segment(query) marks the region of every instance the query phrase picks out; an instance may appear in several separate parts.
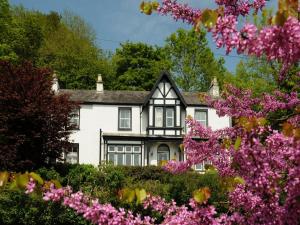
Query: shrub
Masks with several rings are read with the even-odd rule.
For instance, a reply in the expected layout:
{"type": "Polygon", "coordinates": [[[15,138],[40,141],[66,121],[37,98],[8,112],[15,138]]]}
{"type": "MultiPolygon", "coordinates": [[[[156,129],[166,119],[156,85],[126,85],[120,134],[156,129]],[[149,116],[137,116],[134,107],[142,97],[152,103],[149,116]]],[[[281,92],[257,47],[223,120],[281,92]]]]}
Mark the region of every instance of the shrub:
{"type": "Polygon", "coordinates": [[[81,217],[83,216],[78,216],[72,209],[66,208],[59,203],[49,203],[44,201],[39,198],[30,197],[23,192],[25,191],[16,191],[1,189],[0,192],[0,224],[11,225],[42,225],[54,225],[52,224],[61,225],[67,224],[70,225],[86,225],[91,224],[81,217]]]}

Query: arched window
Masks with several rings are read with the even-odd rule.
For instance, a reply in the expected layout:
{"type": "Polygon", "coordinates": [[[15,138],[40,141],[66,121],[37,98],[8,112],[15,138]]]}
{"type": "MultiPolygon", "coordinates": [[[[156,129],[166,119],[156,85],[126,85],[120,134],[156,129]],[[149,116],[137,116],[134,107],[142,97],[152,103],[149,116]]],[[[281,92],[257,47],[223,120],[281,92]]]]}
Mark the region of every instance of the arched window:
{"type": "Polygon", "coordinates": [[[162,144],[158,146],[157,153],[157,160],[159,166],[160,164],[161,166],[162,162],[167,161],[170,159],[170,150],[168,146],[169,145],[163,144],[162,144]]]}

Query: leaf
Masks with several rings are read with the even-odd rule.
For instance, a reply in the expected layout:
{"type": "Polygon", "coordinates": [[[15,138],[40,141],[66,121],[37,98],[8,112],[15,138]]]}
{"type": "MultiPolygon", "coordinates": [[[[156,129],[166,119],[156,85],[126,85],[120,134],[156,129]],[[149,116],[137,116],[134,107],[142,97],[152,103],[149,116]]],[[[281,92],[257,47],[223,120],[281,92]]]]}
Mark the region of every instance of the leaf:
{"type": "Polygon", "coordinates": [[[164,166],[168,163],[168,160],[162,160],[159,162],[159,166],[163,167],[164,166]]]}
{"type": "Polygon", "coordinates": [[[288,17],[288,15],[287,11],[278,11],[275,16],[274,21],[275,24],[279,26],[283,26],[286,21],[288,17]]]}
{"type": "Polygon", "coordinates": [[[59,189],[57,188],[62,188],[62,186],[58,180],[50,180],[50,183],[52,183],[55,185],[55,189],[56,188],[59,189]]]}
{"type": "Polygon", "coordinates": [[[143,14],[145,3],[143,0],[140,5],[140,10],[143,14]]]}
{"type": "Polygon", "coordinates": [[[211,193],[209,188],[207,187],[203,187],[205,188],[200,188],[200,189],[193,192],[193,197],[196,202],[200,204],[208,202],[206,201],[211,197],[211,193]]]}
{"type": "Polygon", "coordinates": [[[9,175],[10,174],[6,171],[2,171],[4,172],[0,172],[0,187],[5,186],[8,181],[9,175]]]}
{"type": "Polygon", "coordinates": [[[37,184],[43,185],[44,181],[43,180],[40,176],[40,175],[37,174],[33,172],[32,171],[29,175],[36,181],[39,183],[37,184]]]}
{"type": "Polygon", "coordinates": [[[152,8],[153,10],[157,10],[158,6],[159,8],[159,3],[157,1],[153,1],[152,4],[152,8]]]}
{"type": "Polygon", "coordinates": [[[159,6],[156,7],[156,6],[155,2],[153,5],[151,2],[145,2],[143,1],[140,5],[140,11],[145,14],[147,15],[151,15],[152,14],[152,10],[157,10],[155,9],[159,6]]]}
{"type": "Polygon", "coordinates": [[[300,140],[300,128],[296,128],[295,130],[294,128],[294,137],[296,140],[300,140]]]}
{"type": "Polygon", "coordinates": [[[293,125],[287,122],[283,123],[283,133],[284,135],[289,137],[293,136],[293,125]]]}
{"type": "Polygon", "coordinates": [[[147,197],[147,193],[146,193],[145,189],[135,189],[135,192],[137,200],[136,199],[137,204],[141,204],[146,198],[147,197]]]}
{"type": "Polygon", "coordinates": [[[130,203],[134,201],[136,194],[135,190],[133,190],[129,188],[124,188],[120,190],[119,190],[118,194],[120,199],[121,200],[127,203],[130,203]]]}
{"type": "Polygon", "coordinates": [[[239,148],[241,144],[242,139],[239,135],[236,140],[234,145],[234,149],[237,151],[239,148]]]}
{"type": "Polygon", "coordinates": [[[179,147],[180,151],[183,152],[184,152],[184,144],[180,144],[179,147]]]}
{"type": "Polygon", "coordinates": [[[209,9],[205,9],[202,14],[201,20],[203,24],[206,28],[213,28],[211,27],[215,26],[216,22],[217,22],[218,14],[216,11],[209,9]]]}
{"type": "Polygon", "coordinates": [[[29,177],[28,173],[23,173],[25,174],[17,174],[15,179],[16,181],[16,186],[21,189],[25,188],[27,185],[29,181],[29,177]]]}
{"type": "Polygon", "coordinates": [[[234,183],[237,184],[245,184],[245,180],[241,177],[238,176],[234,178],[234,183]]]}
{"type": "Polygon", "coordinates": [[[229,147],[230,147],[232,143],[231,139],[227,138],[225,138],[222,143],[222,148],[229,149],[229,147]]]}
{"type": "Polygon", "coordinates": [[[263,117],[261,117],[257,119],[257,122],[259,126],[263,126],[267,124],[267,119],[263,117]]]}

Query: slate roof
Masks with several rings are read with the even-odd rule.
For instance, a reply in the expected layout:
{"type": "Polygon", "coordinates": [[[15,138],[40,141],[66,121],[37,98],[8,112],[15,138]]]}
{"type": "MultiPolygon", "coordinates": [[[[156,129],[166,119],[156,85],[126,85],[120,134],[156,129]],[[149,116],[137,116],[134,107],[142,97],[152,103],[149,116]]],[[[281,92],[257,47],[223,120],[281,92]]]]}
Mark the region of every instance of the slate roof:
{"type": "Polygon", "coordinates": [[[101,93],[94,90],[76,90],[64,89],[60,89],[59,92],[65,94],[69,94],[71,99],[72,100],[84,103],[88,103],[117,104],[132,104],[139,105],[143,104],[146,97],[149,93],[148,91],[113,91],[103,90],[105,91],[101,93]]]}
{"type": "MultiPolygon", "coordinates": [[[[123,104],[142,105],[147,97],[150,93],[150,91],[113,91],[105,90],[101,93],[94,90],[82,90],[64,89],[60,89],[58,93],[70,95],[71,100],[76,101],[82,103],[107,104],[123,104]]],[[[181,92],[182,95],[187,105],[207,105],[199,100],[199,95],[204,93],[202,92],[181,92]]]]}

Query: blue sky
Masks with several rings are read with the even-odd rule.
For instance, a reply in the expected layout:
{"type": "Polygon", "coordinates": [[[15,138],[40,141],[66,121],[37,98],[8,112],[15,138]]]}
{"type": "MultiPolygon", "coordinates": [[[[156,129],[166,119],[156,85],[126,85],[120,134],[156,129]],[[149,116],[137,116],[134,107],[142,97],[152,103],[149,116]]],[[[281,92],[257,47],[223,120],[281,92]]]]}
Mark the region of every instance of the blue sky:
{"type": "MultiPolygon", "coordinates": [[[[180,22],[176,22],[169,17],[161,16],[155,14],[148,16],[139,12],[139,5],[142,0],[22,0],[10,0],[11,5],[17,5],[22,4],[25,8],[37,10],[47,13],[47,12],[52,11],[62,12],[65,10],[69,10],[81,16],[95,30],[99,47],[105,50],[113,51],[119,47],[120,42],[128,41],[137,42],[144,42],[149,44],[162,46],[165,39],[179,28],[183,28],[190,29],[191,27],[180,22]]],[[[215,54],[215,57],[224,57],[226,69],[234,73],[236,64],[242,59],[233,52],[229,56],[225,56],[225,51],[222,49],[216,49],[210,35],[207,36],[210,47],[215,54]]],[[[185,2],[193,6],[202,7],[200,8],[211,7],[214,5],[213,0],[182,0],[179,2],[185,2]]],[[[270,0],[267,5],[272,6],[276,5],[276,0],[270,0]]]]}

